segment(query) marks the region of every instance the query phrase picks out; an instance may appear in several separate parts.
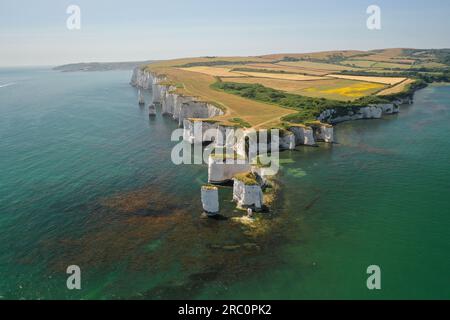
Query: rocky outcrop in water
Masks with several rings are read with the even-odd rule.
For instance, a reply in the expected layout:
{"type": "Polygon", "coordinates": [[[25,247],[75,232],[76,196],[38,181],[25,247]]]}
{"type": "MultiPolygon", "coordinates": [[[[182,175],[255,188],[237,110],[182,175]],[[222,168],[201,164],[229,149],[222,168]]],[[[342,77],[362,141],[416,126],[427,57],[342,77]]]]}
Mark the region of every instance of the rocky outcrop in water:
{"type": "MultiPolygon", "coordinates": [[[[233,190],[233,200],[236,201],[238,208],[250,208],[261,209],[263,205],[263,194],[261,186],[257,183],[251,180],[246,182],[246,179],[242,179],[238,176],[234,177],[233,190]]],[[[253,173],[249,175],[254,175],[253,173]]]]}
{"type": "Polygon", "coordinates": [[[219,211],[219,205],[218,188],[214,186],[208,186],[203,186],[201,189],[201,200],[203,208],[204,211],[209,215],[213,215],[218,213],[219,211]]]}
{"type": "Polygon", "coordinates": [[[149,107],[149,116],[152,117],[156,116],[156,106],[153,104],[152,103],[149,107]]]}

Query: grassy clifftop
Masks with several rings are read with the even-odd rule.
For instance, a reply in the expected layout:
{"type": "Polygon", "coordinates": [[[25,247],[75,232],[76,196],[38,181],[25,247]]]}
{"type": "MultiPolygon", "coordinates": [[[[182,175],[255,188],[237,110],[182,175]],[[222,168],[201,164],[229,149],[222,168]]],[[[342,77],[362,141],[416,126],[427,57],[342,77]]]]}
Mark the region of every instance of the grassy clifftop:
{"type": "Polygon", "coordinates": [[[432,81],[448,81],[450,57],[450,50],[387,49],[370,51],[336,51],[301,54],[281,54],[253,57],[203,57],[162,61],[147,65],[145,69],[159,75],[164,75],[167,79],[165,83],[173,85],[175,93],[195,97],[199,100],[211,103],[225,110],[225,114],[214,119],[228,125],[247,127],[266,128],[277,127],[284,122],[303,123],[314,120],[321,111],[330,108],[351,108],[363,106],[373,103],[385,103],[408,95],[432,81]]]}

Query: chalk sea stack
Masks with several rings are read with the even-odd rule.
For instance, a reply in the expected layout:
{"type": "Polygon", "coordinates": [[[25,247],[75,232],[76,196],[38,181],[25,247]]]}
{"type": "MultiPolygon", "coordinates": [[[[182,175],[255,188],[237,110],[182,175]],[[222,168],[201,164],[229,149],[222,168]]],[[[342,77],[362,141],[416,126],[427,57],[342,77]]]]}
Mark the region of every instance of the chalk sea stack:
{"type": "Polygon", "coordinates": [[[151,104],[149,107],[149,117],[153,117],[156,116],[156,108],[154,104],[151,104]]]}
{"type": "Polygon", "coordinates": [[[219,206],[218,189],[216,186],[208,185],[204,185],[201,189],[201,199],[204,212],[208,215],[211,216],[218,214],[219,210],[219,206]]]}

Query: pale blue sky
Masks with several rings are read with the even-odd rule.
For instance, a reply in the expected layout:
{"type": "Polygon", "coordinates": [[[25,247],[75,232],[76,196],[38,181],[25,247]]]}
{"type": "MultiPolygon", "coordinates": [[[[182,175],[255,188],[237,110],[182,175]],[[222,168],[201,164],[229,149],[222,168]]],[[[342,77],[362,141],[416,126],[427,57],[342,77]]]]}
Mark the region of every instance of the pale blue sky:
{"type": "Polygon", "coordinates": [[[435,48],[450,47],[450,1],[390,0],[316,0],[312,1],[292,0],[263,1],[247,0],[175,0],[155,1],[129,0],[125,1],[99,0],[0,0],[0,66],[31,65],[53,65],[76,62],[99,61],[124,61],[174,58],[179,57],[214,55],[256,55],[272,53],[303,52],[342,49],[370,49],[394,47],[435,48]],[[380,5],[382,15],[382,31],[371,31],[366,28],[366,8],[372,4],[380,5]],[[81,7],[81,31],[69,31],[66,27],[66,9],[71,3],[81,7]]]}

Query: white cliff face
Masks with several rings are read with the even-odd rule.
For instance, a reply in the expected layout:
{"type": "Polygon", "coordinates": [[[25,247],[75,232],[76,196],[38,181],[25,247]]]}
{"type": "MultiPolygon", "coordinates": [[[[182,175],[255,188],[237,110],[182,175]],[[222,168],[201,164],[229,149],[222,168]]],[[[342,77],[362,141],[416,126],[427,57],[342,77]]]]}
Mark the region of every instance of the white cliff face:
{"type": "Polygon", "coordinates": [[[393,103],[383,104],[376,104],[351,110],[343,114],[342,112],[338,113],[336,109],[329,109],[324,111],[319,115],[318,120],[324,122],[332,123],[333,124],[342,122],[346,121],[364,119],[378,119],[382,117],[382,115],[394,114],[399,112],[399,105],[402,104],[411,102],[410,98],[404,100],[400,99],[393,103]]]}
{"type": "Polygon", "coordinates": [[[183,139],[188,142],[192,144],[207,142],[211,142],[215,139],[215,135],[209,135],[205,133],[210,132],[216,132],[217,124],[213,122],[189,119],[184,119],[183,124],[183,139]]]}
{"type": "Polygon", "coordinates": [[[153,80],[150,74],[151,73],[146,72],[140,67],[136,67],[133,71],[132,77],[130,83],[132,85],[139,88],[146,89],[150,89],[152,85],[153,80]]]}
{"type": "Polygon", "coordinates": [[[235,153],[241,157],[245,158],[247,157],[245,143],[246,133],[246,129],[241,129],[240,133],[238,133],[238,129],[229,126],[225,126],[218,124],[216,127],[216,132],[214,135],[214,142],[215,149],[227,154],[235,153]]]}
{"type": "Polygon", "coordinates": [[[240,208],[253,207],[257,209],[262,208],[263,202],[263,193],[260,185],[247,185],[243,182],[237,179],[234,179],[233,190],[233,200],[237,202],[237,206],[240,208]]]}
{"type": "Polygon", "coordinates": [[[365,119],[376,119],[381,118],[383,111],[381,107],[375,106],[367,106],[369,107],[364,107],[360,109],[360,113],[362,114],[362,118],[365,119]]]}
{"type": "Polygon", "coordinates": [[[333,143],[334,141],[334,129],[333,127],[329,125],[323,124],[324,125],[319,125],[314,131],[315,140],[318,141],[322,141],[328,143],[333,143]]]}
{"type": "Polygon", "coordinates": [[[161,111],[163,115],[173,115],[175,106],[176,99],[176,95],[170,92],[174,90],[174,88],[165,86],[163,87],[164,88],[160,87],[161,107],[162,105],[161,111]]]}
{"type": "Polygon", "coordinates": [[[249,163],[245,163],[241,164],[235,162],[238,161],[233,159],[234,163],[226,163],[226,161],[210,156],[208,162],[208,183],[224,183],[233,179],[236,174],[241,173],[247,172],[251,170],[251,166],[249,163]]]}
{"type": "Polygon", "coordinates": [[[153,100],[152,103],[161,103],[163,94],[167,91],[167,87],[162,85],[157,84],[167,79],[161,76],[154,75],[147,71],[143,71],[141,67],[136,67],[133,72],[131,79],[130,84],[135,87],[147,90],[151,89],[152,91],[153,100]]]}
{"type": "Polygon", "coordinates": [[[219,206],[218,187],[204,186],[201,189],[201,198],[203,209],[206,213],[211,214],[215,214],[219,212],[219,206]]]}
{"type": "Polygon", "coordinates": [[[188,118],[196,118],[205,119],[214,117],[223,114],[222,110],[210,104],[205,102],[195,101],[190,97],[186,97],[173,93],[174,89],[173,86],[165,89],[159,88],[161,100],[162,108],[162,113],[166,115],[171,115],[174,120],[178,121],[179,126],[182,125],[184,120],[188,118]]]}
{"type": "Polygon", "coordinates": [[[296,138],[294,134],[295,133],[289,132],[280,137],[279,144],[280,149],[284,149],[291,150],[295,149],[296,143],[296,138]]]}
{"type": "Polygon", "coordinates": [[[391,114],[398,113],[399,111],[399,106],[393,103],[391,104],[384,104],[376,105],[382,109],[382,114],[391,114]]]}
{"type": "Polygon", "coordinates": [[[233,149],[235,148],[237,143],[234,132],[234,128],[232,127],[225,126],[221,125],[219,125],[217,129],[216,140],[216,146],[219,147],[233,149]]]}
{"type": "Polygon", "coordinates": [[[294,126],[289,128],[289,132],[290,131],[294,134],[295,138],[296,145],[303,145],[316,146],[316,142],[314,138],[313,129],[309,127],[304,126],[294,126]]]}
{"type": "Polygon", "coordinates": [[[154,78],[154,82],[152,85],[152,91],[153,103],[156,104],[161,104],[163,95],[165,95],[166,90],[167,92],[167,87],[156,83],[154,78]]]}
{"type": "Polygon", "coordinates": [[[153,75],[149,72],[144,70],[140,67],[136,67],[133,72],[130,83],[131,85],[144,90],[152,90],[152,100],[151,104],[155,105],[161,103],[162,97],[168,89],[166,86],[159,85],[158,83],[166,80],[164,77],[153,75]]]}
{"type": "Polygon", "coordinates": [[[193,118],[206,119],[215,117],[223,114],[223,111],[216,107],[208,103],[195,101],[190,101],[192,102],[187,102],[182,104],[180,110],[173,115],[174,119],[177,119],[182,122],[185,118],[193,118]]]}

